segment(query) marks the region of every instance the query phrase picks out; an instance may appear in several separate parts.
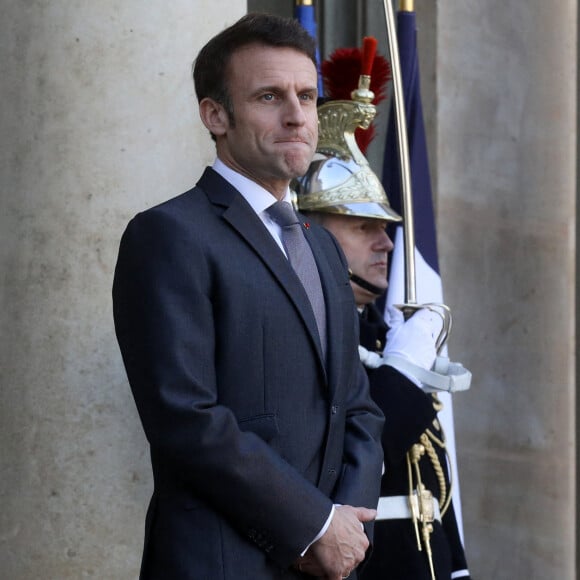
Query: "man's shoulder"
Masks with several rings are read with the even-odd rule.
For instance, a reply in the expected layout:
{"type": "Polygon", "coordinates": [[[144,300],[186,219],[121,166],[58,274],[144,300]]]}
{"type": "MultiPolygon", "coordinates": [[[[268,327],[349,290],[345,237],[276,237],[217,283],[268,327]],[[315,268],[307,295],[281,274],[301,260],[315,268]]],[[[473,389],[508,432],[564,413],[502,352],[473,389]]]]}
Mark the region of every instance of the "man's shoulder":
{"type": "Polygon", "coordinates": [[[211,180],[215,180],[216,173],[207,167],[195,185],[186,191],[164,199],[158,202],[154,205],[141,211],[136,215],[145,215],[183,210],[186,207],[206,204],[208,200],[206,193],[207,189],[214,185],[211,180]]]}
{"type": "Polygon", "coordinates": [[[141,212],[141,214],[178,214],[182,215],[184,211],[188,217],[190,213],[202,215],[213,205],[226,207],[232,202],[235,197],[237,192],[233,186],[211,168],[207,167],[204,171],[195,185],[190,189],[155,205],[141,212]]]}
{"type": "Polygon", "coordinates": [[[141,221],[147,221],[161,219],[171,219],[191,221],[196,216],[200,217],[206,214],[210,205],[207,196],[197,183],[191,189],[159,202],[152,206],[142,210],[135,215],[134,220],[141,221]]]}
{"type": "Polygon", "coordinates": [[[159,244],[164,240],[170,240],[186,235],[190,237],[200,234],[203,225],[211,222],[211,214],[209,210],[206,196],[196,186],[189,190],[136,213],[127,223],[124,237],[140,241],[144,239],[156,239],[159,244]]]}
{"type": "Polygon", "coordinates": [[[182,193],[178,194],[159,202],[151,207],[147,208],[140,212],[140,214],[159,213],[178,211],[183,209],[188,206],[199,204],[202,200],[203,194],[196,185],[190,189],[182,193]]]}

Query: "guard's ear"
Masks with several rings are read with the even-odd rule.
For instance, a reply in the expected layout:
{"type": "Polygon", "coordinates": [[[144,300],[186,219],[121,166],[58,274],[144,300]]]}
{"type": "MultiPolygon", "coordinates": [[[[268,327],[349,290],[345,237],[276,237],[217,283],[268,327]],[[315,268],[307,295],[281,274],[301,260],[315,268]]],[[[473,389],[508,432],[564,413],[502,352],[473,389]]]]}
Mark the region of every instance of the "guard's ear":
{"type": "Polygon", "coordinates": [[[200,117],[205,126],[213,135],[218,136],[224,135],[229,127],[229,117],[223,106],[214,100],[206,96],[199,104],[199,109],[200,117]]]}

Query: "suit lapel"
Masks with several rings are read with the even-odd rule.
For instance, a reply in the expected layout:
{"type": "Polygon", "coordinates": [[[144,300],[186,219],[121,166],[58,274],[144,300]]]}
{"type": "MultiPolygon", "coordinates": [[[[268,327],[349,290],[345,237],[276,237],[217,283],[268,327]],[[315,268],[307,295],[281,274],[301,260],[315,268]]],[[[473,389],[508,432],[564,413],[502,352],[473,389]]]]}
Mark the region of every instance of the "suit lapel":
{"type": "Polygon", "coordinates": [[[286,258],[262,222],[240,193],[230,184],[213,170],[207,168],[197,185],[202,189],[212,203],[224,208],[222,216],[240,235],[251,247],[272,273],[296,308],[303,321],[314,344],[323,369],[322,351],[315,319],[310,303],[303,286],[286,258]]]}

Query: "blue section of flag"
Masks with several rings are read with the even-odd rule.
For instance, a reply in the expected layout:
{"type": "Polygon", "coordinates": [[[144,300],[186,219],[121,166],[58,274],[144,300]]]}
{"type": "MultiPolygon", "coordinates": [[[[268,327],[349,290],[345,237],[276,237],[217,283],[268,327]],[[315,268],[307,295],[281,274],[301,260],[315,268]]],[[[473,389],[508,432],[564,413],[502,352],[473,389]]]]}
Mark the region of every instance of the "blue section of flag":
{"type": "Polygon", "coordinates": [[[321,63],[319,45],[317,37],[317,26],[315,16],[315,9],[313,5],[309,5],[305,6],[301,5],[296,5],[294,11],[294,18],[299,21],[302,26],[306,29],[316,42],[316,60],[318,76],[318,97],[321,98],[324,96],[324,90],[321,69],[321,63]]]}
{"type": "MultiPolygon", "coordinates": [[[[397,35],[399,50],[402,88],[404,95],[414,216],[416,281],[416,296],[418,304],[443,302],[443,290],[439,270],[431,185],[421,100],[416,35],[416,17],[414,12],[399,12],[397,14],[397,35]]],[[[384,154],[383,185],[395,210],[402,215],[400,172],[395,117],[391,110],[384,154]]],[[[448,393],[440,393],[439,398],[444,407],[438,414],[438,418],[446,435],[446,444],[451,470],[455,475],[452,495],[455,513],[461,538],[463,539],[463,530],[459,481],[456,457],[452,399],[448,393]]],[[[390,270],[388,291],[383,303],[376,303],[384,309],[384,302],[390,306],[403,303],[405,299],[404,246],[401,226],[397,225],[393,239],[395,246],[389,261],[390,270]]],[[[441,354],[446,355],[446,345],[441,354]]]]}
{"type": "MultiPolygon", "coordinates": [[[[421,98],[416,36],[416,16],[414,12],[399,12],[397,14],[397,35],[400,61],[401,79],[403,90],[406,116],[414,215],[415,237],[416,246],[425,260],[435,271],[439,272],[432,194],[421,98]]],[[[391,108],[384,155],[383,172],[383,185],[393,209],[402,215],[400,176],[395,118],[391,108]]]]}

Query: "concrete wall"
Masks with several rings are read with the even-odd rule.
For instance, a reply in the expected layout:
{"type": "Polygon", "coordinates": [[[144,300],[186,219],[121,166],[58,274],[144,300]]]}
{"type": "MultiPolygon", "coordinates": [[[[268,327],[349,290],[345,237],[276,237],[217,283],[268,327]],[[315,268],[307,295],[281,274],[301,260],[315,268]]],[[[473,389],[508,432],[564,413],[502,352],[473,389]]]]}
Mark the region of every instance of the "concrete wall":
{"type": "Polygon", "coordinates": [[[575,518],[575,233],[577,113],[577,3],[570,0],[554,6],[545,2],[441,1],[437,2],[437,98],[438,214],[441,266],[446,283],[446,296],[457,320],[450,352],[474,372],[471,392],[454,398],[466,544],[474,578],[515,578],[520,579],[574,578],[575,518]]]}
{"type": "Polygon", "coordinates": [[[119,239],[126,222],[135,212],[189,188],[213,154],[213,146],[198,120],[189,66],[202,42],[246,11],[246,1],[195,2],[181,1],[32,1],[5,0],[0,21],[0,102],[0,254],[2,278],[0,289],[0,443],[0,577],[7,580],[90,578],[126,580],[137,577],[142,545],[145,509],[152,486],[146,443],[127,384],[113,330],[110,292],[119,239]]]}
{"type": "MultiPolygon", "coordinates": [[[[5,0],[0,25],[0,98],[0,265],[3,274],[0,289],[0,576],[9,580],[88,578],[124,579],[137,577],[146,504],[152,487],[146,447],[113,334],[110,289],[119,236],[133,213],[189,188],[214,152],[197,118],[189,63],[204,40],[246,11],[246,2],[116,2],[5,0]]],[[[427,3],[417,0],[423,91],[437,206],[441,263],[447,301],[455,316],[449,352],[474,372],[473,389],[455,397],[456,432],[467,552],[474,578],[574,578],[575,232],[577,113],[577,6],[570,0],[559,3],[557,11],[550,3],[439,0],[427,3]]],[[[382,15],[382,1],[368,0],[362,4],[382,15]]]]}

